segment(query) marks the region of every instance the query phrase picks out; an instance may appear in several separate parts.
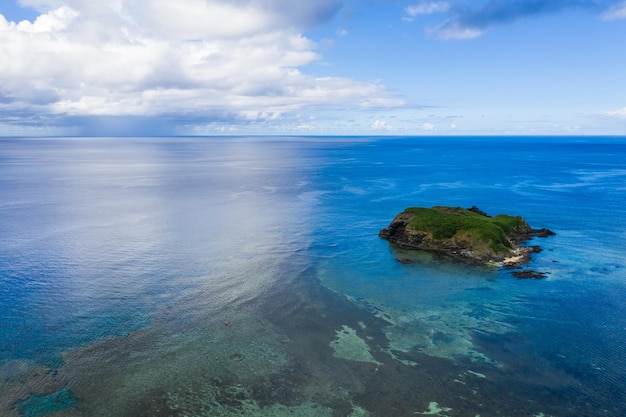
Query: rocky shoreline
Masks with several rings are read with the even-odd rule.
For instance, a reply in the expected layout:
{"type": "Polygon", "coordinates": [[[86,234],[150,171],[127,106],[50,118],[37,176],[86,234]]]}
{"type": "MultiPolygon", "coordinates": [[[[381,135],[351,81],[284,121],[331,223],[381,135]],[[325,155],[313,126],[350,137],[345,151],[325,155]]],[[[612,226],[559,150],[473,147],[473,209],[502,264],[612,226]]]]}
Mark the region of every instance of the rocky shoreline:
{"type": "MultiPolygon", "coordinates": [[[[396,215],[389,226],[379,231],[379,237],[388,241],[400,248],[430,252],[437,256],[470,265],[494,265],[514,269],[520,268],[529,262],[532,254],[542,251],[538,245],[526,246],[525,242],[536,237],[543,238],[556,234],[547,228],[534,229],[520,216],[499,215],[492,217],[476,207],[465,209],[458,207],[435,206],[431,208],[409,208],[396,215]]],[[[532,271],[517,271],[513,274],[518,278],[541,278],[545,274],[532,271]]]]}

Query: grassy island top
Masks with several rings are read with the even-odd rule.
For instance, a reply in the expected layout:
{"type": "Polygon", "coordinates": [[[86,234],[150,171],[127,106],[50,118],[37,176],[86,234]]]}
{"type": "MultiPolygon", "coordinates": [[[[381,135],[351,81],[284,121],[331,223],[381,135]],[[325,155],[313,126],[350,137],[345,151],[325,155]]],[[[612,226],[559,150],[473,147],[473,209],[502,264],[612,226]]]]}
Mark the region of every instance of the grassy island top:
{"type": "Polygon", "coordinates": [[[468,235],[474,240],[487,244],[494,252],[498,253],[510,251],[513,247],[510,239],[516,235],[530,231],[530,227],[522,217],[503,214],[491,217],[477,210],[439,206],[429,208],[406,208],[405,213],[415,215],[407,226],[415,230],[430,233],[433,239],[440,240],[451,239],[459,234],[468,235]]]}

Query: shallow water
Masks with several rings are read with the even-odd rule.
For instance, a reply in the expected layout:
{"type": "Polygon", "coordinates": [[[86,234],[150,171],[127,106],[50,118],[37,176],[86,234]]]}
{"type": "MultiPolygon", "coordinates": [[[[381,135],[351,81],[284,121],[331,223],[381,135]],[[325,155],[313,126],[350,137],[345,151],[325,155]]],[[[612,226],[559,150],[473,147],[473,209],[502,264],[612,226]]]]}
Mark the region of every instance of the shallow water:
{"type": "Polygon", "coordinates": [[[13,416],[325,416],[477,416],[626,416],[626,264],[623,252],[626,233],[626,140],[618,138],[284,138],[0,139],[0,415],[13,416]],[[532,242],[545,250],[534,256],[529,268],[549,273],[544,280],[517,280],[506,270],[463,267],[392,248],[376,234],[404,207],[441,205],[477,206],[491,214],[522,214],[533,227],[549,227],[558,235],[532,242]],[[414,258],[418,261],[405,266],[397,257],[414,258]]]}

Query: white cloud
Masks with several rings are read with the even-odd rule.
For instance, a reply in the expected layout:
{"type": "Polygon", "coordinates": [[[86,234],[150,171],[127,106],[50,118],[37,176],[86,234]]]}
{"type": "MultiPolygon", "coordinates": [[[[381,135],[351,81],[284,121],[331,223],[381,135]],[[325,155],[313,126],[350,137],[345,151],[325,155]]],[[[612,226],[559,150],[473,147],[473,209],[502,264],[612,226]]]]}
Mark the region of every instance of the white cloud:
{"type": "Polygon", "coordinates": [[[25,32],[34,33],[55,32],[62,31],[67,28],[72,21],[77,18],[79,14],[69,7],[61,7],[46,14],[40,15],[32,24],[29,20],[25,20],[17,24],[17,30],[25,32]]]}
{"type": "Polygon", "coordinates": [[[387,91],[384,85],[337,77],[317,78],[303,73],[301,68],[319,59],[315,43],[301,34],[303,28],[325,19],[337,6],[339,0],[320,0],[306,5],[285,0],[189,0],[182,2],[163,0],[22,0],[22,4],[36,7],[42,14],[33,22],[9,22],[0,16],[0,115],[11,115],[11,123],[32,120],[34,115],[57,116],[161,116],[189,118],[232,117],[244,120],[273,120],[288,112],[317,107],[385,107],[402,105],[403,101],[387,91]]]}
{"type": "Polygon", "coordinates": [[[386,121],[377,120],[371,124],[371,129],[376,130],[390,130],[391,128],[387,123],[386,121]]]}
{"type": "Polygon", "coordinates": [[[302,124],[297,125],[296,130],[307,131],[315,130],[313,129],[315,128],[313,125],[305,123],[300,123],[302,124]]]}
{"type": "Polygon", "coordinates": [[[424,130],[429,131],[433,131],[437,128],[436,127],[434,124],[430,123],[423,123],[422,128],[424,130]]]}
{"type": "Polygon", "coordinates": [[[477,38],[484,34],[484,30],[470,27],[465,27],[458,24],[455,21],[449,20],[436,27],[425,28],[427,35],[433,38],[444,40],[464,40],[477,38]]]}
{"type": "Polygon", "coordinates": [[[436,13],[440,13],[447,12],[450,8],[450,4],[446,2],[442,1],[432,1],[430,2],[421,2],[415,5],[409,6],[405,8],[405,12],[411,17],[414,17],[420,15],[424,15],[436,13]]]}
{"type": "Polygon", "coordinates": [[[603,18],[606,20],[625,19],[626,19],[626,1],[610,9],[603,14],[603,18]]]}
{"type": "Polygon", "coordinates": [[[626,1],[622,0],[589,1],[571,0],[556,1],[552,0],[534,0],[532,1],[495,1],[473,2],[455,2],[454,7],[445,2],[422,2],[414,6],[407,7],[404,12],[410,17],[405,17],[405,20],[411,20],[418,15],[438,12],[447,13],[447,20],[437,26],[427,28],[426,33],[434,38],[443,39],[473,39],[479,37],[495,26],[509,25],[522,20],[576,11],[586,11],[594,14],[612,4],[620,4],[607,10],[602,17],[606,19],[626,18],[626,1]]]}
{"type": "Polygon", "coordinates": [[[606,116],[619,118],[623,118],[626,119],[626,107],[622,108],[617,110],[609,111],[602,113],[606,116]]]}

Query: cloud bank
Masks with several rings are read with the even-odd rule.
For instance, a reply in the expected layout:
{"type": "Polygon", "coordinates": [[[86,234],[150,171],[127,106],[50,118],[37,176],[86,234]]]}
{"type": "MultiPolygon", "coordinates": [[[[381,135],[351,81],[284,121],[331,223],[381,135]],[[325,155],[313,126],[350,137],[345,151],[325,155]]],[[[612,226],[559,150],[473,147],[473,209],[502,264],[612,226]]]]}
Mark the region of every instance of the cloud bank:
{"type": "Polygon", "coordinates": [[[332,18],[341,6],[340,0],[317,0],[313,2],[294,2],[290,0],[188,0],[181,2],[164,0],[22,0],[20,4],[35,8],[41,13],[35,21],[9,22],[0,13],[0,124],[9,124],[58,126],[72,124],[82,133],[114,125],[132,132],[151,124],[148,120],[158,120],[157,126],[172,124],[192,126],[215,122],[236,121],[240,123],[279,119],[287,113],[317,108],[362,108],[398,106],[404,103],[381,85],[337,77],[317,77],[303,73],[303,68],[319,59],[315,43],[301,33],[332,18]]]}
{"type": "Polygon", "coordinates": [[[422,1],[406,8],[404,20],[412,21],[419,15],[438,13],[446,13],[444,20],[438,24],[426,27],[425,31],[431,37],[444,40],[457,39],[473,39],[482,35],[495,26],[510,24],[525,19],[554,14],[576,11],[583,11],[598,15],[608,20],[626,18],[626,2],[613,0],[490,0],[476,5],[474,1],[453,0],[445,2],[422,1]]]}

